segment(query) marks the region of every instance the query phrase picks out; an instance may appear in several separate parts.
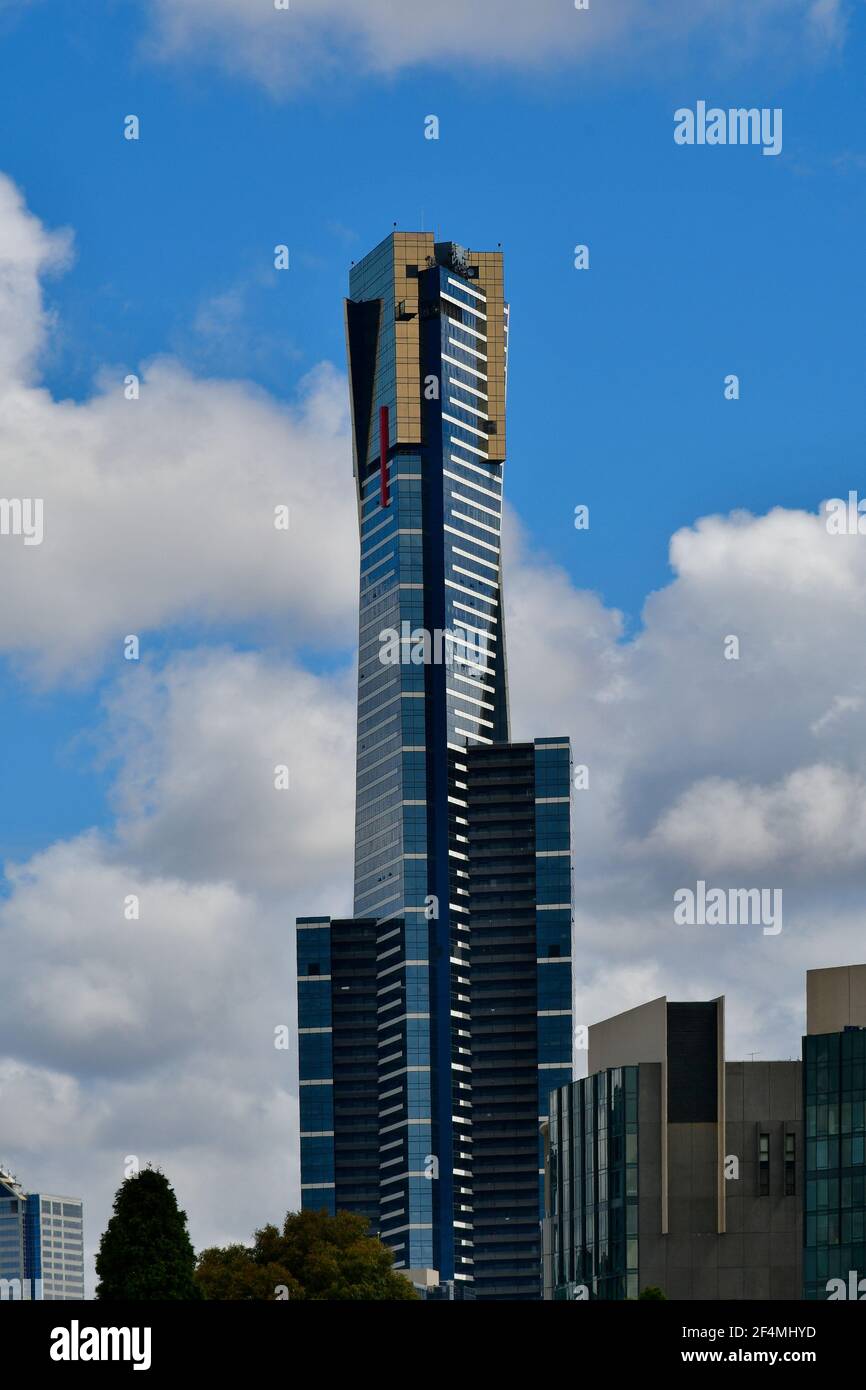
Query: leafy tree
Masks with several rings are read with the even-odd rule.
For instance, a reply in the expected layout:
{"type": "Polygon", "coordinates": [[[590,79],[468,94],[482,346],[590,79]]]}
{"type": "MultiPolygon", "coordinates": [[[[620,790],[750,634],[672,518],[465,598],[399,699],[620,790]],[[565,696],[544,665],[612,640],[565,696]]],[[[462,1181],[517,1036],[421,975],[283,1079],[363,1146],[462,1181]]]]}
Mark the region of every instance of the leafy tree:
{"type": "Polygon", "coordinates": [[[255,1251],[238,1244],[222,1247],[214,1247],[204,1250],[199,1256],[195,1277],[204,1297],[210,1300],[247,1300],[272,1301],[277,1297],[304,1298],[303,1289],[284,1266],[276,1262],[262,1263],[255,1261],[255,1251]]]}
{"type": "Polygon", "coordinates": [[[407,1279],[392,1267],[393,1253],[377,1239],[367,1234],[368,1224],[364,1217],[342,1211],[333,1216],[324,1211],[288,1212],[281,1231],[270,1223],[257,1232],[252,1250],[239,1245],[205,1250],[200,1256],[195,1276],[206,1299],[353,1301],[405,1301],[419,1298],[407,1279]]]}
{"type": "Polygon", "coordinates": [[[149,1167],[126,1179],[117,1192],[113,1206],[114,1213],[102,1237],[96,1263],[99,1280],[95,1296],[104,1301],[198,1300],[203,1296],[194,1278],[195,1254],[188,1235],[186,1213],[179,1210],[175,1193],[164,1174],[149,1167]]]}
{"type": "Polygon", "coordinates": [[[667,1301],[667,1298],[663,1291],[657,1286],[647,1286],[639,1295],[639,1300],[667,1301]]]}

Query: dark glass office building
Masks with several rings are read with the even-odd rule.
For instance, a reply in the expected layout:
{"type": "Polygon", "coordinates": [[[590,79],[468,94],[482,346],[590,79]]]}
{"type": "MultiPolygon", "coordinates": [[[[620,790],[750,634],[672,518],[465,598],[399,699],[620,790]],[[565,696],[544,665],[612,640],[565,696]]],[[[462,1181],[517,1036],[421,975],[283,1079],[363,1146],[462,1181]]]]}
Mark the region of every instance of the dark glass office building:
{"type": "Polygon", "coordinates": [[[303,919],[298,923],[303,1198],[305,1205],[364,1210],[402,1269],[472,1285],[476,1297],[537,1298],[539,1286],[539,1123],[549,1090],[571,1076],[570,752],[565,738],[510,745],[500,555],[508,321],[501,252],[474,253],[426,234],[394,233],[352,269],[346,315],[356,491],[361,542],[354,922],[303,919]]]}
{"type": "Polygon", "coordinates": [[[804,1294],[806,1300],[866,1298],[866,965],[813,970],[807,974],[807,1033],[803,1040],[803,1093],[805,1124],[804,1294]]]}
{"type": "Polygon", "coordinates": [[[472,1184],[475,1298],[537,1298],[541,1256],[539,1212],[543,1207],[543,1149],[538,1124],[547,1117],[549,1092],[571,1080],[571,878],[568,787],[569,745],[561,740],[539,740],[532,744],[483,746],[469,751],[466,795],[468,824],[471,961],[472,1184]]]}

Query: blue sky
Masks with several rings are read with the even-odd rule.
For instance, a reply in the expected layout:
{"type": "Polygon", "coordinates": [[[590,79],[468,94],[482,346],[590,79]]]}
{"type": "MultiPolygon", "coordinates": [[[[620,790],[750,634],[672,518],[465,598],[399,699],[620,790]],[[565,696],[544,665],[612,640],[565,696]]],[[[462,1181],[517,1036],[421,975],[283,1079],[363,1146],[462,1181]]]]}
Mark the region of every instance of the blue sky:
{"type": "Polygon", "coordinates": [[[864,7],[858,0],[592,1],[593,34],[563,0],[476,0],[474,29],[462,0],[404,6],[391,43],[384,0],[294,0],[279,42],[268,0],[0,0],[0,166],[37,222],[26,221],[0,181],[0,365],[38,320],[37,277],[49,312],[35,381],[0,378],[0,495],[46,488],[48,527],[40,550],[0,549],[0,584],[13,599],[0,613],[0,859],[8,869],[0,910],[5,959],[17,964],[0,990],[0,1114],[0,1146],[35,1183],[83,1192],[100,1219],[121,1176],[119,1154],[151,1155],[181,1177],[197,1243],[238,1238],[279,1213],[295,1143],[292,1090],[256,1029],[285,1019],[293,914],[348,908],[353,774],[352,602],[357,576],[341,321],[349,266],[397,225],[504,252],[511,322],[507,496],[523,527],[505,560],[510,676],[519,736],[568,732],[593,778],[576,831],[578,1015],[590,1022],[655,995],[708,999],[727,989],[733,1049],[788,1057],[800,1033],[803,970],[860,958],[866,862],[866,566],[855,541],[828,539],[818,503],[863,485],[865,121],[863,102],[864,7]],[[786,933],[749,944],[671,937],[671,888],[713,875],[785,887],[786,933]],[[675,145],[674,110],[697,103],[783,109],[783,152],[675,145]],[[299,520],[287,553],[256,527],[285,487],[299,520]],[[264,772],[290,754],[302,794],[276,816],[264,772]],[[116,904],[131,890],[145,895],[149,928],[117,943],[116,904]],[[260,1179],[229,1227],[218,1193],[244,1188],[253,1162],[260,1179]],[[75,253],[65,267],[40,230],[72,229],[75,253]],[[129,371],[144,381],[139,413],[125,413],[119,385],[129,371]],[[131,630],[144,639],[140,666],[120,661],[120,640],[131,630]],[[722,636],[742,635],[744,661],[721,661],[722,636]],[[494,60],[472,60],[491,18],[494,60]],[[275,244],[289,244],[291,271],[273,271],[275,244]],[[574,244],[590,246],[590,270],[573,269],[574,244]],[[124,117],[140,117],[140,141],[123,140],[124,117]],[[576,504],[590,506],[590,530],[573,528],[576,504]],[[727,374],[740,376],[740,400],[723,399],[727,374]],[[439,116],[440,140],[424,140],[426,115],[439,116]]]}

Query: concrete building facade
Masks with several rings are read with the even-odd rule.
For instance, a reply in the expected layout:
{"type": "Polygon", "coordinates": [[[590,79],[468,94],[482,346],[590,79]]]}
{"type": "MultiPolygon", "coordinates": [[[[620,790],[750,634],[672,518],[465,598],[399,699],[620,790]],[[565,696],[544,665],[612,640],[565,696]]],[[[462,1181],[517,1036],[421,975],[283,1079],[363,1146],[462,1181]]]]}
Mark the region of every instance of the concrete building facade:
{"type": "Polygon", "coordinates": [[[724,1061],[724,999],[681,1004],[660,998],[589,1028],[589,1074],[552,1094],[547,1134],[543,1277],[545,1298],[575,1300],[637,1298],[645,1287],[659,1287],[669,1300],[790,1299],[800,1298],[802,1174],[801,1081],[799,1061],[724,1061]]]}

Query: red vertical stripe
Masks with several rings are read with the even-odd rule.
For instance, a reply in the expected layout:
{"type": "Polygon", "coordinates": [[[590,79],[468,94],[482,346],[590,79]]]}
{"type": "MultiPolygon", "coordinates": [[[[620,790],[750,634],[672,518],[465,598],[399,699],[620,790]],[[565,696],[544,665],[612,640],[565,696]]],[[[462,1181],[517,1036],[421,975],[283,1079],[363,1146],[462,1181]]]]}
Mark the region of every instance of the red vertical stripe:
{"type": "Polygon", "coordinates": [[[380,471],[380,503],[383,508],[389,506],[390,501],[388,480],[387,465],[389,445],[389,406],[380,406],[379,415],[380,471]]]}

